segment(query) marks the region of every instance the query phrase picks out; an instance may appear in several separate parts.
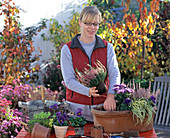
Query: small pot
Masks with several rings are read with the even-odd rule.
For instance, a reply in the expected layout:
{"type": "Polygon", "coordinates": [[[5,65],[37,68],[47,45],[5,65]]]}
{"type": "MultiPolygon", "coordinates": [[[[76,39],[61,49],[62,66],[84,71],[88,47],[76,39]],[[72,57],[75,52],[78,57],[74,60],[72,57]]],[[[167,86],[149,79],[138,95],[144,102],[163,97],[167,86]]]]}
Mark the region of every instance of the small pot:
{"type": "Polygon", "coordinates": [[[53,125],[55,132],[56,137],[59,138],[65,138],[66,133],[68,128],[68,126],[57,126],[53,125]]]}
{"type": "Polygon", "coordinates": [[[43,126],[38,123],[36,123],[33,128],[31,135],[31,138],[49,138],[50,136],[50,129],[43,126]]]}
{"type": "Polygon", "coordinates": [[[95,126],[91,127],[91,137],[94,138],[103,138],[103,129],[105,129],[101,126],[95,126]]]}

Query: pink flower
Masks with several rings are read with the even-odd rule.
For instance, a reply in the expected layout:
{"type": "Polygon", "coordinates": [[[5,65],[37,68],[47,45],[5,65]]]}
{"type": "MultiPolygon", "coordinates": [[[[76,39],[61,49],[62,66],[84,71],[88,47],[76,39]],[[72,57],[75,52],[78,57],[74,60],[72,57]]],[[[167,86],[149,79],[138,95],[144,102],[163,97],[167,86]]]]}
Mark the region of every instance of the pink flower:
{"type": "Polygon", "coordinates": [[[56,66],[58,67],[56,68],[61,69],[61,66],[59,65],[56,66]]]}
{"type": "Polygon", "coordinates": [[[15,130],[16,133],[18,133],[17,127],[15,130]]]}

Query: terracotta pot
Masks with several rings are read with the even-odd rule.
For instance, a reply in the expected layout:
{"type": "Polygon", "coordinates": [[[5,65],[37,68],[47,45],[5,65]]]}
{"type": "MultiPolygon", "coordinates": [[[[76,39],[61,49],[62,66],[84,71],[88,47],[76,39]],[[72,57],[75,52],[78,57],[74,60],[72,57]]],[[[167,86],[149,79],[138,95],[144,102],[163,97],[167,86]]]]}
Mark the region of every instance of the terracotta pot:
{"type": "Polygon", "coordinates": [[[91,127],[91,137],[94,138],[103,138],[103,129],[105,129],[101,126],[95,126],[91,127]]]}
{"type": "Polygon", "coordinates": [[[84,134],[84,126],[74,126],[74,130],[76,135],[83,136],[84,134]]]}
{"type": "Polygon", "coordinates": [[[31,138],[49,138],[50,136],[50,129],[43,126],[38,123],[36,123],[33,128],[31,135],[31,138]]]}
{"type": "Polygon", "coordinates": [[[137,123],[136,119],[133,119],[133,113],[130,111],[106,111],[98,110],[94,108],[91,111],[93,115],[94,123],[95,126],[103,126],[104,128],[104,132],[108,134],[113,133],[117,133],[130,131],[134,131],[143,132],[148,131],[153,129],[153,118],[152,121],[149,125],[146,126],[145,123],[145,120],[143,124],[137,123]]]}
{"type": "Polygon", "coordinates": [[[65,138],[66,133],[68,128],[68,126],[57,126],[53,125],[55,132],[56,137],[59,138],[65,138]]]}

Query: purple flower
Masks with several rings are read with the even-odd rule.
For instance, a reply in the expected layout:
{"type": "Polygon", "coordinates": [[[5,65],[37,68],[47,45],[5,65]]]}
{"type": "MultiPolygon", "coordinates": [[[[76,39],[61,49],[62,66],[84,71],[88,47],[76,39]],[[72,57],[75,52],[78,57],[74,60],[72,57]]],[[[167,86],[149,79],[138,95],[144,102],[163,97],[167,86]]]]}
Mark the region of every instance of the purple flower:
{"type": "Polygon", "coordinates": [[[125,88],[126,92],[131,93],[133,93],[133,89],[129,88],[125,88]]]}
{"type": "Polygon", "coordinates": [[[120,87],[116,86],[112,89],[115,91],[119,90],[119,88],[120,87]]]}
{"type": "Polygon", "coordinates": [[[78,117],[82,116],[82,109],[80,108],[78,108],[76,112],[76,116],[78,117]]]}
{"type": "Polygon", "coordinates": [[[120,93],[125,93],[127,91],[125,89],[121,89],[117,91],[118,95],[120,93]]]}
{"type": "Polygon", "coordinates": [[[115,83],[114,87],[120,87],[120,85],[116,84],[115,83]]]}
{"type": "Polygon", "coordinates": [[[131,101],[129,98],[126,98],[125,100],[125,104],[129,105],[131,101]]]}
{"type": "Polygon", "coordinates": [[[155,100],[157,99],[153,96],[150,97],[152,98],[150,98],[154,104],[155,103],[157,102],[155,100]]]}
{"type": "Polygon", "coordinates": [[[56,115],[58,119],[60,118],[61,114],[61,112],[57,112],[56,115]]]}
{"type": "Polygon", "coordinates": [[[53,105],[48,108],[53,109],[55,110],[59,108],[58,107],[57,103],[53,105]]]}
{"type": "Polygon", "coordinates": [[[120,87],[122,87],[126,88],[127,86],[124,84],[120,84],[120,87]]]}
{"type": "Polygon", "coordinates": [[[61,124],[62,125],[66,119],[62,116],[61,116],[57,119],[59,120],[59,124],[61,124]]]}
{"type": "Polygon", "coordinates": [[[67,118],[67,114],[65,113],[64,112],[63,116],[66,120],[67,118]]]}

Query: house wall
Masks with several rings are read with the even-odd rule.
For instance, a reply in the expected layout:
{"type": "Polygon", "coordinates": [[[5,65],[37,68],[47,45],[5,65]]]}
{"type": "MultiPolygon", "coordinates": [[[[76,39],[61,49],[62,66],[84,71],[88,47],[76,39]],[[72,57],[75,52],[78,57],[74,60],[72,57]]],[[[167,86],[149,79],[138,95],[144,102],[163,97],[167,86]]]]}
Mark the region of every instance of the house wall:
{"type": "MultiPolygon", "coordinates": [[[[33,44],[35,48],[35,52],[32,53],[32,57],[33,56],[38,53],[38,48],[39,46],[42,51],[41,56],[39,61],[37,61],[31,64],[31,67],[33,67],[38,64],[41,68],[40,67],[39,78],[39,82],[41,85],[43,76],[42,74],[46,71],[44,69],[46,65],[44,64],[43,63],[44,59],[46,61],[51,57],[50,52],[51,54],[51,50],[55,50],[55,49],[52,42],[48,41],[43,41],[43,38],[41,36],[42,33],[45,33],[45,36],[49,36],[49,33],[50,23],[51,22],[47,21],[47,28],[38,33],[34,40],[34,42],[33,44]]],[[[56,17],[52,17],[58,20],[59,24],[65,24],[62,22],[66,21],[64,22],[68,23],[70,19],[68,18],[72,16],[73,9],[74,10],[78,12],[82,12],[81,11],[83,7],[83,4],[87,3],[87,0],[79,0],[72,3],[68,3],[68,4],[65,8],[65,10],[57,14],[56,17]]]]}

